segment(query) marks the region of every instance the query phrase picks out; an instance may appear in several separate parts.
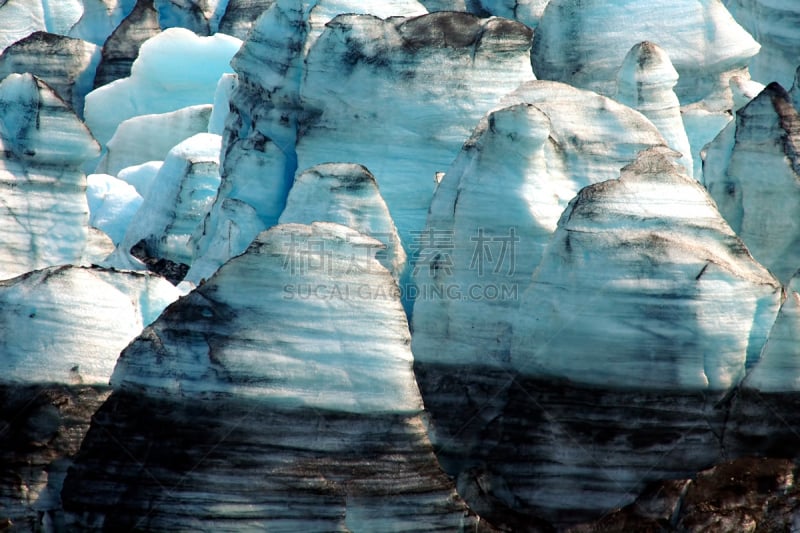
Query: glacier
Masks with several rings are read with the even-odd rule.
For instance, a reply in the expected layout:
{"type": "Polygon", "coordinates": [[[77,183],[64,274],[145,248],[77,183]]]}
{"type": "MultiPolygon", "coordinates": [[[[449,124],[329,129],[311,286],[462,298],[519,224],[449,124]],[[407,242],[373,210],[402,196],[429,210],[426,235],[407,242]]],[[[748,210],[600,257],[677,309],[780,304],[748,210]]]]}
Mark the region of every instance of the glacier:
{"type": "Polygon", "coordinates": [[[0,3],[0,527],[12,531],[571,531],[786,531],[800,524],[795,480],[800,446],[800,180],[796,158],[800,97],[797,7],[779,0],[682,0],[659,6],[639,0],[394,0],[383,2],[341,0],[8,0],[0,3]]]}

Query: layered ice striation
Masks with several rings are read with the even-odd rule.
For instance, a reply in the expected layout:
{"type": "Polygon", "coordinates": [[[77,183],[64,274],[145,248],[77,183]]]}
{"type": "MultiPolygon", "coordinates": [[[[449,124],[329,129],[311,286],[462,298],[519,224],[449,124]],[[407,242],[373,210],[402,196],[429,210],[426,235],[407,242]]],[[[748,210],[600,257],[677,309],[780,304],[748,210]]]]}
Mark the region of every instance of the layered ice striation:
{"type": "MultiPolygon", "coordinates": [[[[750,254],[718,213],[710,196],[675,161],[678,154],[663,146],[648,149],[622,171],[622,177],[586,186],[568,205],[510,322],[505,366],[490,364],[491,337],[481,341],[488,355],[458,366],[446,363],[450,345],[444,342],[439,348],[443,365],[433,354],[414,364],[427,409],[432,413],[432,435],[445,471],[457,478],[471,505],[492,521],[516,530],[538,517],[560,526],[595,517],[631,502],[650,481],[684,476],[721,460],[726,450],[728,408],[722,401],[757,360],[778,309],[782,287],[750,254]],[[470,489],[484,486],[482,495],[470,489]]],[[[737,446],[736,454],[751,454],[766,449],[762,442],[737,446]]],[[[484,305],[478,313],[488,322],[491,316],[484,305]]]]}
{"type": "Polygon", "coordinates": [[[131,68],[139,53],[142,44],[162,31],[158,19],[158,14],[153,4],[153,0],[138,0],[130,13],[124,18],[103,43],[102,50],[102,57],[95,74],[94,87],[100,87],[116,80],[129,77],[131,73],[131,68]]]}
{"type": "Polygon", "coordinates": [[[761,45],[760,51],[750,62],[749,69],[753,78],[765,84],[777,82],[786,87],[790,86],[796,68],[800,62],[800,38],[797,34],[796,29],[800,23],[800,5],[790,0],[723,0],[728,9],[734,17],[761,45]]]}
{"type": "Polygon", "coordinates": [[[270,5],[258,20],[231,64],[237,74],[234,86],[227,90],[230,113],[226,120],[222,181],[218,198],[204,228],[195,241],[197,260],[187,277],[196,281],[208,277],[226,260],[243,251],[258,232],[275,224],[282,211],[297,168],[295,144],[297,138],[298,116],[302,108],[299,94],[308,50],[329,21],[339,12],[360,12],[366,9],[382,16],[404,15],[426,11],[414,0],[387,3],[366,8],[355,2],[281,0],[270,5]]]}
{"type": "Polygon", "coordinates": [[[86,123],[102,145],[108,142],[121,122],[137,115],[163,113],[176,110],[187,106],[212,103],[219,78],[226,72],[230,72],[229,62],[241,45],[241,40],[221,34],[209,37],[200,37],[188,30],[180,28],[171,28],[160,33],[143,44],[132,67],[130,77],[121,79],[98,88],[87,95],[84,112],[86,123]]]}
{"type": "Polygon", "coordinates": [[[203,397],[211,392],[263,399],[285,407],[310,407],[351,412],[413,412],[422,408],[412,370],[408,331],[393,278],[373,256],[384,245],[349,228],[330,223],[319,223],[309,226],[288,224],[275,227],[255,240],[246,253],[234,259],[170,310],[122,354],[112,381],[118,389],[138,391],[157,396],[203,397]],[[359,318],[369,316],[369,330],[359,318]],[[192,333],[197,328],[205,332],[198,336],[192,333]],[[372,247],[371,256],[363,252],[372,247]]]}
{"type": "Polygon", "coordinates": [[[190,242],[192,236],[200,227],[216,196],[220,181],[219,168],[220,136],[207,133],[199,133],[178,144],[171,150],[150,186],[134,219],[128,227],[117,251],[118,256],[109,262],[121,266],[133,266],[136,262],[128,255],[131,249],[143,240],[144,254],[148,257],[163,259],[174,263],[190,265],[193,259],[193,248],[190,242]]]}
{"type": "MultiPolygon", "coordinates": [[[[317,221],[334,222],[354,229],[380,241],[386,249],[376,253],[379,260],[398,282],[406,263],[406,255],[387,207],[381,195],[374,177],[365,167],[355,164],[331,163],[317,165],[298,174],[291,189],[286,206],[279,220],[281,224],[291,223],[310,224],[317,221]]],[[[368,247],[363,252],[371,255],[375,251],[368,247]]]]}
{"type": "Polygon", "coordinates": [[[30,74],[11,74],[0,83],[0,110],[4,118],[0,125],[0,137],[5,155],[0,164],[0,188],[3,192],[0,207],[0,223],[4,229],[0,241],[0,279],[9,278],[36,269],[55,265],[79,263],[87,240],[88,212],[86,197],[86,179],[81,168],[86,161],[98,155],[99,147],[89,131],[72,110],[48,85],[30,74]]]}
{"type": "Polygon", "coordinates": [[[165,280],[155,275],[66,266],[37,270],[12,279],[0,281],[0,363],[3,369],[0,381],[0,512],[19,531],[59,530],[60,488],[67,470],[89,426],[90,418],[108,394],[108,381],[120,351],[141,331],[143,325],[153,321],[163,308],[178,297],[178,291],[165,280]]]}
{"type": "Polygon", "coordinates": [[[655,43],[644,41],[633,46],[625,57],[617,76],[617,85],[616,100],[641,112],[659,129],[671,148],[682,154],[680,162],[691,176],[694,172],[693,156],[688,137],[681,116],[680,103],[673,90],[679,78],[666,52],[655,43]]]}
{"type": "Polygon", "coordinates": [[[654,8],[650,2],[639,0],[625,0],[611,3],[598,0],[550,0],[534,36],[532,55],[533,68],[538,78],[556,80],[609,95],[614,94],[617,69],[632,46],[644,41],[653,42],[665,50],[680,76],[675,91],[682,105],[703,101],[713,110],[730,108],[728,80],[731,76],[745,74],[748,62],[759,50],[759,45],[732,17],[720,0],[680,0],[654,8]]]}
{"type": "Polygon", "coordinates": [[[44,32],[35,32],[6,48],[0,56],[0,79],[12,73],[29,73],[35,75],[49,85],[62,99],[66,101],[79,116],[83,115],[84,98],[93,88],[94,77],[100,58],[100,47],[87,41],[44,32]]]}
{"type": "MultiPolygon", "coordinates": [[[[239,81],[230,98],[232,112],[228,119],[223,168],[223,183],[204,238],[198,243],[199,257],[226,247],[238,254],[254,235],[247,236],[240,228],[262,229],[274,224],[282,210],[296,169],[306,169],[323,162],[351,162],[364,165],[375,175],[402,239],[409,243],[410,232],[421,230],[434,185],[434,173],[447,167],[479,118],[521,82],[533,79],[528,59],[531,31],[519,23],[498,19],[482,20],[466,13],[440,13],[410,18],[379,18],[367,15],[340,15],[323,26],[336,11],[333,4],[322,3],[312,7],[290,2],[279,2],[266,11],[233,62],[239,81]],[[224,246],[227,233],[241,234],[240,240],[224,246]]],[[[420,5],[415,2],[386,5],[382,10],[372,9],[382,16],[420,10],[420,5]]],[[[204,277],[220,264],[210,265],[197,275],[204,277]]]]}
{"type": "Polygon", "coordinates": [[[363,253],[364,247],[380,248],[380,242],[338,224],[316,223],[311,226],[288,224],[261,233],[245,253],[230,260],[209,280],[171,306],[122,353],[111,381],[115,392],[96,416],[62,492],[68,526],[77,527],[215,530],[268,529],[272,530],[449,531],[476,525],[451,482],[438,467],[421,415],[422,403],[413,375],[407,323],[393,277],[379,262],[363,253]],[[145,468],[137,459],[147,453],[145,468]]]}
{"type": "Polygon", "coordinates": [[[668,155],[656,149],[643,153],[634,164],[624,168],[620,179],[589,186],[581,191],[565,211],[520,306],[511,357],[514,368],[526,374],[558,377],[581,383],[623,388],[725,390],[735,385],[743,378],[747,361],[756,361],[780,302],[780,285],[765,268],[756,262],[716,209],[714,202],[702,187],[676,168],[668,155]]]}
{"type": "Polygon", "coordinates": [[[757,97],[736,113],[736,119],[723,129],[707,148],[704,166],[704,183],[717,204],[720,212],[745,243],[755,258],[767,267],[785,284],[800,267],[800,221],[795,214],[800,212],[800,162],[797,151],[800,144],[800,116],[789,95],[778,83],[771,83],[757,97]]]}
{"type": "Polygon", "coordinates": [[[302,169],[325,161],[347,160],[365,165],[375,176],[402,238],[409,248],[414,232],[422,230],[435,183],[434,174],[448,167],[480,118],[499,103],[501,97],[533,78],[527,58],[531,36],[530,29],[518,23],[498,18],[482,19],[463,13],[434,13],[423,17],[383,20],[372,17],[339,16],[331,22],[309,53],[305,79],[300,93],[304,112],[297,147],[298,166],[302,169]]]}
{"type": "Polygon", "coordinates": [[[666,142],[652,124],[641,114],[608,98],[556,82],[531,81],[503,100],[511,105],[491,113],[483,119],[442,180],[434,196],[426,226],[412,244],[415,255],[414,353],[418,362],[453,365],[453,374],[468,373],[464,365],[507,366],[512,332],[511,318],[566,205],[584,185],[619,176],[619,168],[635,160],[637,152],[666,142]]]}

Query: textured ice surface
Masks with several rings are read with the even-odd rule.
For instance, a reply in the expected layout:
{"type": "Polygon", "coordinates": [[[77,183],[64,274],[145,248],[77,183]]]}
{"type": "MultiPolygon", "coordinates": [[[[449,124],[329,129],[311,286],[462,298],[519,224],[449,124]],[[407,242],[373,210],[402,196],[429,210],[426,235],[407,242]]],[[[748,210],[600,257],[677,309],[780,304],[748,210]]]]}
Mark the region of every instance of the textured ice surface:
{"type": "Polygon", "coordinates": [[[786,282],[800,267],[800,218],[795,214],[800,213],[800,160],[797,155],[800,144],[800,116],[794,107],[790,96],[780,85],[772,83],[754,99],[736,113],[736,119],[727,126],[708,147],[704,167],[704,182],[719,208],[720,212],[749,248],[754,257],[774,273],[782,282],[786,282]]]}
{"type": "Polygon", "coordinates": [[[164,308],[178,297],[178,290],[160,276],[128,272],[118,272],[95,268],[67,267],[52,267],[0,282],[0,323],[4,332],[0,341],[0,356],[4,370],[0,379],[3,383],[22,383],[107,384],[120,351],[140,332],[143,326],[155,320],[164,308]]]}
{"type": "Polygon", "coordinates": [[[483,119],[446,174],[435,193],[425,229],[410,244],[416,260],[414,271],[416,295],[413,318],[414,329],[413,346],[416,360],[452,364],[508,365],[512,328],[512,317],[566,205],[585,185],[619,176],[619,169],[634,160],[638,151],[665,143],[655,127],[641,114],[608,98],[556,82],[532,81],[518,89],[506,101],[521,103],[493,112],[483,119]]]}
{"type": "Polygon", "coordinates": [[[705,100],[713,110],[729,108],[728,77],[744,72],[750,58],[758,52],[760,46],[735,21],[719,0],[678,0],[654,7],[651,1],[625,0],[610,2],[599,0],[550,0],[534,36],[532,56],[534,71],[539,78],[561,81],[609,95],[613,94],[617,69],[632,46],[643,41],[653,42],[665,50],[680,76],[675,92],[683,105],[705,100]]]}
{"type": "Polygon", "coordinates": [[[744,376],[746,362],[757,360],[779,305],[780,285],[750,254],[717,211],[712,198],[672,162],[669,155],[655,149],[643,153],[635,163],[624,168],[621,178],[586,187],[568,206],[522,301],[514,330],[511,360],[516,371],[530,375],[555,376],[602,386],[724,390],[737,384],[744,376]]]}
{"type": "MultiPolygon", "coordinates": [[[[284,210],[279,220],[281,224],[291,223],[310,224],[317,221],[338,223],[370,236],[380,241],[386,248],[376,254],[380,261],[398,282],[406,262],[406,256],[385,202],[381,195],[374,177],[366,168],[359,165],[343,163],[319,164],[298,174],[293,184],[284,210]]],[[[364,252],[371,255],[372,251],[368,247],[364,252]]]]}
{"type": "Polygon", "coordinates": [[[106,145],[107,150],[95,171],[115,175],[123,169],[150,161],[164,160],[171,149],[181,142],[196,134],[206,132],[212,112],[212,104],[200,104],[165,113],[135,116],[120,123],[113,136],[106,145]]]}
{"type": "Polygon", "coordinates": [[[789,289],[787,297],[780,309],[776,320],[770,332],[759,361],[745,379],[744,386],[766,392],[795,392],[800,391],[800,294],[793,290],[789,289]]]}
{"type": "Polygon", "coordinates": [[[678,76],[666,52],[656,44],[646,41],[634,46],[625,57],[617,76],[617,87],[616,100],[641,112],[657,127],[671,148],[683,155],[679,162],[686,168],[688,175],[693,176],[693,156],[681,116],[680,103],[673,89],[678,80],[678,76]]]}
{"type": "Polygon", "coordinates": [[[87,199],[90,212],[90,225],[103,231],[110,237],[115,245],[119,243],[124,236],[128,226],[141,205],[143,198],[132,185],[113,176],[105,174],[92,174],[87,177],[87,199]]]}
{"type": "Polygon", "coordinates": [[[82,0],[83,6],[83,12],[80,18],[70,29],[67,35],[88,41],[98,45],[103,45],[107,39],[118,26],[132,11],[136,3],[143,4],[148,2],[137,2],[137,0],[82,0]]]}
{"type": "Polygon", "coordinates": [[[749,70],[754,79],[764,84],[777,82],[786,87],[791,84],[795,70],[800,62],[800,38],[797,29],[800,24],[800,4],[791,0],[723,0],[732,15],[761,45],[760,52],[750,61],[749,70]]]}
{"type": "Polygon", "coordinates": [[[4,157],[0,163],[0,225],[3,229],[0,239],[0,279],[12,277],[38,268],[79,262],[86,244],[89,213],[85,194],[86,182],[81,168],[85,161],[98,155],[99,147],[85,126],[68,106],[42,81],[28,74],[11,74],[0,83],[0,112],[3,117],[0,128],[4,157]]]}
{"type": "Polygon", "coordinates": [[[161,29],[158,22],[158,15],[151,1],[138,1],[132,11],[116,26],[102,45],[102,59],[97,69],[95,80],[95,88],[105,85],[113,81],[130,76],[132,65],[138,54],[142,44],[159,33],[161,29]]]}
{"type": "Polygon", "coordinates": [[[218,83],[214,98],[212,113],[209,119],[208,132],[219,135],[224,135],[225,123],[229,114],[231,94],[236,87],[237,78],[235,74],[227,73],[222,75],[218,83]]]}
{"type": "Polygon", "coordinates": [[[149,257],[163,258],[178,263],[191,264],[193,257],[193,249],[189,242],[192,235],[201,225],[216,195],[220,180],[219,173],[219,156],[221,136],[201,132],[185,140],[171,150],[152,182],[134,220],[129,226],[124,238],[120,244],[120,252],[125,254],[141,240],[145,240],[145,249],[149,257]]]}
{"type": "Polygon", "coordinates": [[[543,14],[546,7],[550,0],[477,0],[481,8],[490,14],[496,16],[516,20],[525,24],[535,30],[543,14]]]}
{"type": "Polygon", "coordinates": [[[434,174],[447,168],[481,117],[498,104],[501,97],[533,77],[527,57],[531,31],[520,24],[496,18],[481,20],[467,14],[435,13],[421,18],[381,20],[369,17],[340,16],[329,24],[309,54],[301,97],[306,116],[297,145],[298,168],[305,168],[321,162],[343,160],[364,164],[375,176],[402,238],[407,246],[413,238],[411,232],[422,230],[434,187],[434,174]]]}
{"type": "MultiPolygon", "coordinates": [[[[383,19],[365,15],[343,15],[331,21],[304,57],[316,31],[323,31],[321,14],[332,13],[331,6],[322,11],[323,3],[307,14],[291,2],[278,2],[262,16],[233,62],[239,81],[231,96],[220,192],[205,233],[197,244],[204,271],[194,269],[189,278],[205,277],[227,258],[219,249],[240,253],[255,233],[247,234],[273,225],[282,210],[296,169],[305,169],[320,163],[349,162],[365,165],[375,176],[402,239],[408,242],[412,230],[421,230],[434,185],[434,173],[446,168],[481,116],[521,82],[533,79],[528,58],[531,31],[519,23],[498,19],[482,20],[464,13],[442,13],[420,17],[383,19]],[[239,234],[238,243],[225,244],[229,233],[239,234]],[[209,253],[220,254],[213,261],[209,253]]],[[[419,7],[402,3],[384,8],[399,10],[419,7]]]]}
{"type": "Polygon", "coordinates": [[[199,37],[190,31],[180,28],[172,28],[157,35],[143,44],[129,76],[94,90],[86,96],[85,113],[86,123],[100,142],[104,144],[110,140],[120,122],[138,115],[162,113],[193,105],[212,103],[219,78],[225,72],[230,72],[229,62],[241,44],[241,40],[221,34],[209,37],[199,37]]]}
{"type": "Polygon", "coordinates": [[[383,266],[364,252],[372,246],[375,253],[382,243],[343,226],[327,223],[309,225],[281,225],[260,234],[247,251],[224,265],[214,276],[171,307],[122,354],[111,382],[116,390],[128,390],[154,397],[202,397],[215,393],[262,399],[273,405],[285,407],[311,407],[336,411],[410,413],[423,408],[411,367],[410,334],[394,280],[383,266]]]}
{"type": "Polygon", "coordinates": [[[92,90],[96,68],[100,59],[100,47],[92,43],[72,38],[44,32],[35,32],[5,49],[0,57],[0,80],[12,73],[30,73],[37,76],[51,86],[60,97],[70,104],[80,117],[83,112],[85,95],[92,90]]]}

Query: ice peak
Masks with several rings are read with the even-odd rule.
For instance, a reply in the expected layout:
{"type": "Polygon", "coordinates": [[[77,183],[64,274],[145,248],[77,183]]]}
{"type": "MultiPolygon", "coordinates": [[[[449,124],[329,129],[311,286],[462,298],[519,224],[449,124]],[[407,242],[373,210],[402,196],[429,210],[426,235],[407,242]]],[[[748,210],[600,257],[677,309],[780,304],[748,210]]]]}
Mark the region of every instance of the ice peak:
{"type": "Polygon", "coordinates": [[[6,150],[10,150],[17,159],[36,165],[58,165],[66,163],[77,165],[99,155],[99,146],[87,128],[74,113],[70,105],[63,101],[45,82],[33,75],[26,74],[10,74],[0,84],[0,109],[3,118],[0,122],[0,137],[6,150]]]}
{"type": "Polygon", "coordinates": [[[704,389],[723,390],[736,385],[744,375],[746,361],[757,359],[780,302],[780,283],[764,268],[758,264],[716,210],[715,204],[700,184],[688,177],[674,161],[674,153],[662,147],[641,152],[636,162],[624,168],[621,178],[587,186],[567,207],[520,304],[511,355],[513,366],[528,373],[557,376],[580,382],[625,388],[704,389]]]}
{"type": "Polygon", "coordinates": [[[649,85],[660,84],[668,85],[670,89],[677,83],[679,76],[672,63],[666,51],[655,43],[648,41],[644,41],[633,46],[627,54],[623,61],[619,76],[620,83],[624,81],[649,85]]]}

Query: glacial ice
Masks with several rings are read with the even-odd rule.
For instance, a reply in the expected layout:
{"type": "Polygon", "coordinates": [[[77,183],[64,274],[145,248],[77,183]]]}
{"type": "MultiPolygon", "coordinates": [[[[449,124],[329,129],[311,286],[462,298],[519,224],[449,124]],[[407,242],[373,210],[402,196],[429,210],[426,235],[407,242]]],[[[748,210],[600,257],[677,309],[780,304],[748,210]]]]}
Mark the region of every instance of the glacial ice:
{"type": "MultiPolygon", "coordinates": [[[[292,223],[303,224],[310,224],[314,222],[333,222],[349,227],[374,238],[384,245],[386,249],[379,252],[379,260],[398,282],[406,263],[406,255],[387,207],[381,195],[374,177],[366,168],[356,164],[333,163],[318,165],[299,173],[293,184],[284,210],[279,220],[280,224],[292,223]]],[[[371,252],[368,247],[364,252],[371,252]]]]}
{"type": "Polygon", "coordinates": [[[329,24],[307,56],[307,72],[299,95],[306,114],[296,148],[299,168],[342,159],[363,164],[374,174],[404,243],[412,242],[412,232],[423,230],[428,204],[433,193],[435,172],[445,170],[484,113],[497,106],[502,96],[534,77],[527,59],[530,42],[530,30],[520,24],[496,18],[482,20],[468,14],[435,13],[419,18],[381,20],[368,17],[339,16],[329,24]]]}
{"type": "Polygon", "coordinates": [[[171,149],[181,142],[196,134],[207,131],[212,112],[212,104],[200,104],[165,113],[140,115],[125,120],[120,123],[111,139],[107,143],[105,153],[94,171],[115,175],[125,168],[145,163],[151,161],[164,160],[171,149]]]}
{"type": "Polygon", "coordinates": [[[425,229],[416,235],[410,246],[416,257],[413,349],[417,361],[437,364],[506,366],[510,358],[511,318],[566,205],[583,186],[619,176],[619,168],[633,161],[638,151],[666,143],[655,127],[641,114],[598,94],[554,82],[532,80],[507,97],[503,103],[516,103],[485,116],[445,175],[434,196],[425,229]]]}
{"type": "Polygon", "coordinates": [[[64,266],[38,270],[0,282],[0,323],[3,329],[0,347],[4,363],[4,370],[0,379],[2,383],[22,383],[107,384],[119,353],[141,330],[143,326],[155,320],[162,310],[179,296],[177,289],[161,277],[149,274],[110,271],[105,269],[64,266]]]}
{"type": "Polygon", "coordinates": [[[185,29],[171,28],[160,33],[143,44],[136,60],[133,64],[130,77],[118,80],[94,90],[87,95],[84,112],[86,123],[101,144],[108,142],[121,122],[134,116],[167,112],[194,105],[213,103],[214,95],[218,81],[222,74],[230,71],[229,62],[241,45],[241,40],[220,33],[210,37],[200,37],[185,29]]]}
{"type": "MultiPolygon", "coordinates": [[[[403,241],[410,242],[411,232],[421,230],[434,185],[434,173],[447,167],[479,118],[521,82],[533,79],[529,62],[530,30],[519,23],[497,19],[481,20],[468,14],[440,13],[419,17],[382,19],[365,15],[342,15],[329,22],[304,59],[303,53],[312,37],[295,31],[299,24],[305,29],[304,14],[289,2],[278,2],[262,16],[233,62],[239,81],[231,96],[231,115],[228,120],[220,193],[211,214],[205,235],[197,241],[199,259],[212,271],[228,257],[223,254],[213,262],[207,251],[222,248],[229,227],[263,229],[274,224],[283,208],[295,171],[326,162],[350,162],[364,165],[374,174],[403,241]],[[221,211],[225,202],[227,210],[243,219],[227,219],[221,211]]],[[[238,244],[223,247],[239,254],[254,235],[243,234],[238,244]]],[[[207,275],[190,272],[191,280],[207,275]]],[[[408,8],[403,2],[395,9],[408,8]]]]}
{"type": "Polygon", "coordinates": [[[759,95],[736,113],[736,118],[707,146],[703,178],[704,184],[718,205],[720,212],[745,243],[756,259],[769,269],[785,284],[800,267],[800,218],[789,213],[800,213],[800,162],[797,151],[800,144],[800,115],[794,107],[789,94],[778,83],[771,83],[759,95]],[[788,216],[776,216],[777,212],[788,216]]]}
{"type": "Polygon", "coordinates": [[[743,386],[765,392],[795,392],[800,391],[800,293],[790,289],[787,296],[780,309],[758,362],[744,380],[743,386]]]}
{"type": "Polygon", "coordinates": [[[131,221],[141,205],[143,198],[132,185],[111,175],[103,174],[92,174],[87,177],[87,190],[86,194],[90,215],[89,222],[90,226],[102,230],[112,239],[114,245],[119,244],[124,236],[131,221]]]}
{"type": "MultiPolygon", "coordinates": [[[[207,133],[199,133],[185,140],[172,148],[144,196],[137,215],[129,226],[119,246],[119,252],[126,255],[132,247],[143,240],[146,253],[149,257],[162,258],[176,263],[191,264],[194,254],[190,239],[201,225],[216,196],[220,181],[219,170],[220,136],[207,133]]],[[[129,257],[119,265],[128,266],[132,264],[129,257]]]]}
{"type": "Polygon", "coordinates": [[[0,80],[12,73],[30,73],[44,81],[64,100],[70,104],[72,108],[78,115],[82,117],[85,97],[93,88],[94,76],[100,59],[101,49],[97,45],[81,40],[45,32],[35,32],[6,48],[0,56],[0,80]]]}
{"type": "MultiPolygon", "coordinates": [[[[654,503],[639,495],[649,482],[688,477],[720,461],[745,455],[794,456],[798,450],[800,298],[796,141],[800,83],[785,91],[796,72],[796,7],[777,0],[681,0],[664,6],[638,1],[544,0],[400,0],[377,3],[351,0],[0,0],[0,168],[0,279],[0,340],[0,435],[0,456],[13,458],[0,464],[0,527],[36,530],[83,528],[174,530],[441,530],[561,528],[629,503],[627,510],[654,503]],[[120,350],[137,334],[119,362],[110,399],[105,384],[120,350]],[[98,144],[79,117],[85,108],[102,142],[98,144]],[[534,80],[534,74],[583,86],[534,80]],[[167,279],[127,268],[163,271],[167,279]],[[402,309],[409,290],[416,307],[402,309]]],[[[694,481],[654,518],[691,529],[699,501],[694,481]]],[[[733,525],[753,501],[749,492],[733,514],[720,517],[733,525]]],[[[770,513],[789,517],[793,487],[770,513]]],[[[617,512],[586,528],[620,523],[617,512]]]]}
{"type": "Polygon", "coordinates": [[[122,353],[111,381],[116,390],[136,391],[154,397],[201,397],[215,393],[257,398],[281,407],[310,407],[360,413],[411,413],[423,409],[413,374],[408,327],[393,278],[373,255],[383,244],[346,227],[330,223],[316,223],[310,226],[292,224],[277,226],[261,234],[244,254],[229,261],[211,278],[171,307],[122,353]]]}
{"type": "Polygon", "coordinates": [[[617,77],[617,91],[615,97],[617,101],[641,112],[656,126],[667,141],[668,145],[682,155],[680,162],[691,177],[694,171],[693,158],[689,142],[681,116],[680,103],[673,89],[679,78],[666,52],[656,44],[646,41],[634,46],[625,57],[617,77]]]}
{"type": "Polygon", "coordinates": [[[109,32],[108,37],[102,44],[102,58],[95,75],[95,88],[105,85],[116,80],[129,77],[131,73],[131,68],[139,52],[141,45],[149,39],[160,33],[161,29],[159,25],[158,16],[152,1],[137,1],[135,6],[115,28],[113,32],[109,32]]]}
{"type": "Polygon", "coordinates": [[[135,188],[139,195],[143,197],[147,196],[150,186],[163,165],[163,161],[149,161],[144,163],[124,168],[118,172],[117,177],[121,180],[131,185],[135,188]]]}
{"type": "Polygon", "coordinates": [[[750,58],[758,52],[760,46],[732,17],[720,0],[678,0],[654,7],[651,2],[639,0],[625,0],[610,2],[599,0],[550,0],[534,36],[532,55],[533,68],[538,78],[560,81],[613,96],[617,71],[631,47],[643,41],[653,42],[665,50],[680,76],[675,91],[682,105],[704,101],[711,111],[729,109],[730,91],[727,81],[732,75],[744,75],[750,58]]]}
{"type": "Polygon", "coordinates": [[[791,84],[800,55],[800,38],[797,34],[796,29],[800,23],[800,5],[791,0],[722,0],[736,20],[761,44],[760,52],[754,56],[749,64],[749,71],[754,79],[764,84],[777,82],[786,88],[791,84]]]}
{"type": "Polygon", "coordinates": [[[520,304],[511,353],[512,366],[520,373],[566,378],[576,382],[621,388],[724,390],[736,385],[744,376],[746,363],[757,360],[779,305],[780,283],[754,259],[718,212],[713,201],[706,191],[677,167],[666,153],[653,149],[642,153],[635,163],[623,169],[621,178],[585,187],[569,205],[520,304]]]}
{"type": "Polygon", "coordinates": [[[2,205],[0,209],[0,224],[4,230],[0,244],[0,279],[10,278],[42,267],[79,263],[86,244],[89,212],[85,193],[86,181],[80,166],[99,153],[99,147],[85,126],[69,107],[42,81],[28,74],[11,74],[0,83],[0,111],[4,119],[0,122],[0,138],[5,155],[0,164],[0,188],[2,192],[2,205]]]}

